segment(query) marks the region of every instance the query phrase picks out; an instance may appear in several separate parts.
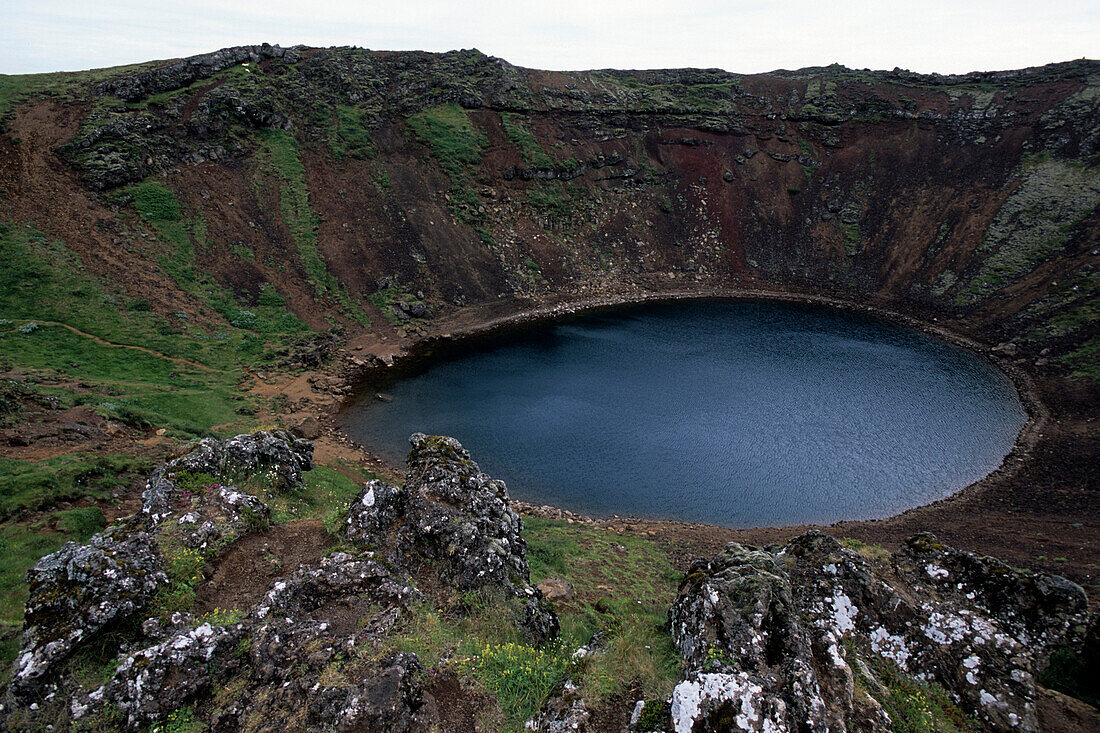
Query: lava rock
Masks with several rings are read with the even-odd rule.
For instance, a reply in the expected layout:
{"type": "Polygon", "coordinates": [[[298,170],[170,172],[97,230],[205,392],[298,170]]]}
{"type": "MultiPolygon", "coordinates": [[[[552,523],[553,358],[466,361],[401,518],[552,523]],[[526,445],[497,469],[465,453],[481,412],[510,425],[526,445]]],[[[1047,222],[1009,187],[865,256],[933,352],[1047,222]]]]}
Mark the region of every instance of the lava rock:
{"type": "Polygon", "coordinates": [[[321,427],[319,422],[315,416],[307,415],[300,420],[291,428],[291,432],[295,435],[304,439],[311,440],[315,440],[321,436],[321,427]]]}
{"type": "Polygon", "coordinates": [[[929,534],[915,537],[893,556],[896,573],[887,581],[876,567],[821,532],[810,532],[779,548],[760,549],[731,544],[711,560],[696,563],[682,582],[669,616],[674,643],[684,658],[688,672],[672,693],[672,718],[675,731],[725,731],[731,723],[742,730],[890,730],[893,724],[873,695],[855,695],[855,668],[872,692],[883,688],[874,671],[885,667],[941,685],[989,730],[1037,730],[1034,675],[1051,646],[1061,644],[1086,620],[1083,591],[1061,577],[1015,572],[998,562],[945,548],[929,534]]]}
{"type": "Polygon", "coordinates": [[[68,543],[56,552],[41,558],[26,575],[30,586],[20,650],[14,664],[10,689],[17,696],[34,695],[39,682],[80,645],[94,638],[97,632],[110,624],[124,620],[143,608],[167,581],[154,538],[142,532],[126,536],[124,527],[93,536],[87,545],[68,543]]]}
{"type": "Polygon", "coordinates": [[[282,431],[258,431],[224,440],[206,438],[199,441],[184,455],[167,462],[154,471],[147,483],[142,497],[144,514],[150,527],[155,527],[172,513],[172,502],[178,493],[173,477],[182,472],[203,473],[230,478],[244,476],[261,480],[271,491],[284,491],[300,487],[304,484],[302,472],[312,468],[313,444],[282,431]]]}
{"type": "Polygon", "coordinates": [[[532,640],[541,641],[558,634],[558,620],[530,582],[521,517],[511,509],[506,484],[482,473],[467,451],[454,438],[416,433],[409,438],[412,448],[407,459],[409,470],[403,488],[371,480],[351,505],[344,534],[358,544],[374,548],[388,547],[393,562],[401,566],[416,558],[437,561],[441,578],[461,591],[495,588],[524,601],[520,625],[532,640]]]}

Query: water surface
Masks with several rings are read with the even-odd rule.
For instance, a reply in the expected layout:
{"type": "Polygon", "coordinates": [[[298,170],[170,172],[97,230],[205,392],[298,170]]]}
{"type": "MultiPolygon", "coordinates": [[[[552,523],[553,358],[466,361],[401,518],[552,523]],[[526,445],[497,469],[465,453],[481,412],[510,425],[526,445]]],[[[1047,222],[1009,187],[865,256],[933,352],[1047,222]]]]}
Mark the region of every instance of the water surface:
{"type": "Polygon", "coordinates": [[[977,355],[918,332],[857,314],[790,304],[718,301],[698,301],[635,306],[536,326],[469,345],[382,389],[393,399],[387,403],[365,393],[342,417],[346,432],[396,465],[403,465],[410,433],[448,434],[459,439],[486,473],[505,480],[513,497],[596,515],[617,514],[705,522],[738,527],[815,523],[884,517],[946,496],[992,472],[1011,448],[1027,416],[1009,379],[977,355]]]}

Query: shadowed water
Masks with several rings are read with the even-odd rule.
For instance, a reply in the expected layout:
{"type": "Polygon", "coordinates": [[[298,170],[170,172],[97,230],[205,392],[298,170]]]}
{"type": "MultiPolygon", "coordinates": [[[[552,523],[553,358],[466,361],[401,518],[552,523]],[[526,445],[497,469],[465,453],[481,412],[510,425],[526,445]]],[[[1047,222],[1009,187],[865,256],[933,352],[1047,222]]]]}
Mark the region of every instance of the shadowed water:
{"type": "Polygon", "coordinates": [[[458,437],[486,473],[505,480],[514,497],[588,513],[670,518],[742,527],[878,518],[942,498],[992,472],[1011,448],[1027,416],[1009,379],[976,355],[923,334],[862,316],[817,308],[775,303],[699,301],[639,306],[538,326],[487,341],[436,361],[419,373],[383,387],[393,402],[364,395],[342,417],[346,432],[395,464],[402,465],[412,431],[458,437]]]}

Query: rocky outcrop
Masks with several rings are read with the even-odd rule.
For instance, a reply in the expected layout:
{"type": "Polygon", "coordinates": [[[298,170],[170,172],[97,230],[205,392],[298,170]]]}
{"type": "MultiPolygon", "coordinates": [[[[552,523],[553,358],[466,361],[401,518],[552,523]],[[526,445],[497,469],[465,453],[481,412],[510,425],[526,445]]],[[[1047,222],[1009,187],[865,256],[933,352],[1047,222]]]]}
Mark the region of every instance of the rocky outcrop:
{"type": "Polygon", "coordinates": [[[0,709],[0,726],[33,727],[60,714],[89,728],[138,730],[164,723],[172,712],[210,698],[218,701],[208,723],[217,731],[264,727],[378,731],[427,731],[441,720],[426,673],[416,654],[379,650],[410,605],[426,598],[410,578],[423,571],[462,591],[487,589],[507,598],[519,626],[535,641],[557,634],[557,620],[530,584],[520,518],[510,509],[506,486],[480,472],[465,450],[451,438],[413,435],[408,479],[402,487],[370,481],[349,510],[345,533],[360,549],[333,552],[312,566],[302,566],[280,579],[250,607],[198,616],[189,610],[169,612],[163,604],[149,605],[168,581],[161,556],[209,560],[271,515],[263,499],[238,487],[246,486],[264,496],[299,487],[311,465],[312,445],[287,434],[260,432],[224,440],[202,440],[154,471],[145,492],[142,513],[96,537],[86,546],[70,544],[34,567],[24,642],[7,699],[0,709]],[[119,632],[122,642],[106,683],[85,689],[63,661],[104,630],[145,610],[157,612],[119,632]]]}
{"type": "Polygon", "coordinates": [[[367,547],[386,549],[396,564],[432,561],[443,580],[464,591],[495,588],[524,601],[523,616],[519,623],[532,639],[540,642],[557,634],[558,620],[542,601],[541,593],[530,584],[522,520],[511,508],[506,485],[485,475],[458,441],[450,437],[415,434],[410,437],[412,448],[407,459],[409,470],[403,487],[372,480],[352,504],[344,532],[349,539],[367,547]]]}
{"type": "Polygon", "coordinates": [[[39,560],[26,576],[30,585],[20,651],[13,668],[10,690],[17,696],[33,696],[58,665],[79,645],[92,640],[104,628],[121,621],[143,609],[167,580],[154,538],[142,531],[126,536],[125,529],[94,536],[86,546],[68,542],[62,549],[39,560]]]}
{"type": "Polygon", "coordinates": [[[1034,677],[1047,649],[1074,636],[1086,621],[1085,595],[1080,588],[1060,577],[1022,574],[992,560],[945,548],[930,535],[914,537],[892,560],[893,571],[877,568],[822,533],[809,533],[780,548],[757,549],[732,544],[708,562],[697,563],[683,581],[669,617],[674,642],[686,662],[688,674],[676,687],[671,700],[671,728],[676,731],[892,730],[893,725],[883,703],[892,674],[937,684],[987,728],[998,730],[1037,730],[1034,677]]]}
{"type": "Polygon", "coordinates": [[[292,64],[300,58],[300,47],[286,49],[265,43],[258,45],[229,47],[210,53],[187,58],[161,66],[114,78],[101,84],[99,88],[100,93],[112,95],[128,102],[133,102],[154,94],[182,88],[198,80],[204,79],[231,66],[246,62],[258,62],[265,59],[280,58],[292,64]]]}
{"type": "MultiPolygon", "coordinates": [[[[312,443],[281,431],[258,431],[224,440],[208,438],[199,441],[183,455],[164,464],[151,474],[142,497],[142,512],[151,527],[155,527],[173,512],[173,501],[180,499],[180,490],[176,485],[178,477],[184,474],[207,474],[229,482],[243,478],[269,491],[280,493],[303,485],[302,472],[312,469],[312,443]]],[[[255,505],[238,492],[232,494],[221,490],[227,488],[217,485],[218,501],[228,509],[255,505]]]]}

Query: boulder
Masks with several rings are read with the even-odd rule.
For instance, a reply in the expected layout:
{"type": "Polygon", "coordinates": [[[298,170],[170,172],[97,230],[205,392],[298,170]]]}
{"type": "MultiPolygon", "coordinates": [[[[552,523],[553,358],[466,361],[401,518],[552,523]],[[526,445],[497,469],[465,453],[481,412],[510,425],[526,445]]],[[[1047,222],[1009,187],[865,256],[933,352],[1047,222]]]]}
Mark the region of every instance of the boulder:
{"type": "Polygon", "coordinates": [[[546,579],[538,584],[537,586],[543,597],[549,600],[569,600],[575,597],[575,590],[570,582],[562,578],[554,577],[546,579]]]}
{"type": "Polygon", "coordinates": [[[689,670],[672,694],[672,724],[675,731],[760,730],[890,730],[894,726],[877,698],[885,699],[882,671],[938,684],[987,730],[1037,730],[1034,674],[1050,649],[1084,626],[1084,592],[1061,577],[1016,572],[995,561],[946,548],[929,534],[912,538],[893,558],[894,569],[888,575],[821,532],[810,532],[779,548],[753,548],[732,544],[709,561],[698,562],[685,577],[669,614],[672,637],[689,670]]]}
{"type": "Polygon", "coordinates": [[[311,443],[282,431],[257,431],[224,440],[206,438],[197,442],[183,455],[167,462],[154,471],[147,483],[142,497],[143,503],[142,511],[150,527],[155,527],[172,512],[172,502],[179,497],[174,479],[179,473],[208,474],[228,481],[243,478],[262,484],[268,490],[278,492],[303,486],[302,472],[312,469],[313,448],[311,443]]]}
{"type": "Polygon", "coordinates": [[[321,427],[319,422],[315,416],[307,415],[297,422],[291,429],[292,434],[308,440],[315,440],[321,436],[321,427]]]}
{"type": "Polygon", "coordinates": [[[505,484],[482,473],[467,451],[454,438],[416,433],[410,437],[412,448],[407,459],[409,469],[404,486],[399,487],[380,481],[370,481],[351,505],[345,527],[347,539],[369,548],[386,548],[392,561],[400,565],[412,560],[428,560],[438,563],[440,578],[463,592],[492,587],[523,601],[521,625],[531,638],[538,641],[557,635],[557,618],[546,606],[539,591],[530,585],[522,520],[512,509],[505,484]]]}
{"type": "Polygon", "coordinates": [[[102,703],[110,703],[116,706],[126,718],[127,725],[132,729],[142,728],[160,720],[198,693],[210,687],[216,679],[229,675],[242,662],[235,652],[245,633],[243,625],[213,626],[208,622],[175,634],[163,641],[125,657],[108,683],[83,700],[76,699],[70,707],[74,717],[79,719],[91,708],[102,703]]]}
{"type": "Polygon", "coordinates": [[[68,543],[58,551],[40,559],[27,574],[29,593],[20,650],[14,664],[10,689],[15,695],[33,695],[41,681],[80,644],[87,642],[107,626],[125,620],[144,607],[167,581],[155,541],[148,533],[140,532],[127,536],[125,528],[116,528],[91,538],[87,545],[68,543]]]}

